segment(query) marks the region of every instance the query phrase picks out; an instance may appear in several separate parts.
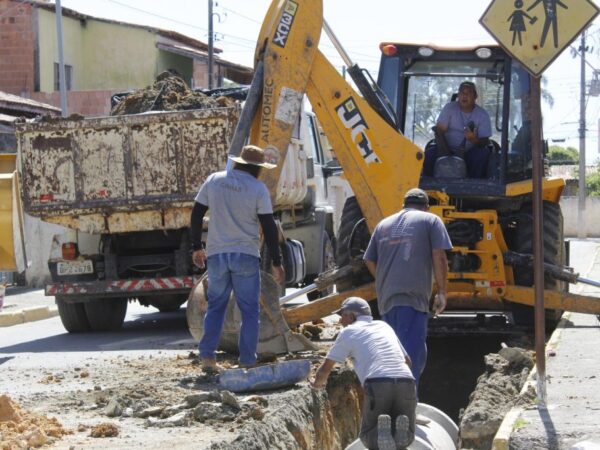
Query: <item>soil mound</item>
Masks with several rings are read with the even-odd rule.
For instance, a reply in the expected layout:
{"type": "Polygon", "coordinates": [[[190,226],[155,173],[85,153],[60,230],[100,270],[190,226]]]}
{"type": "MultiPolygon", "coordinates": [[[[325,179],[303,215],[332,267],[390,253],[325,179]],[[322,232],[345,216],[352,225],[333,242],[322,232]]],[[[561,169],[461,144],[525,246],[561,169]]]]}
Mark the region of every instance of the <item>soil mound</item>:
{"type": "Polygon", "coordinates": [[[50,418],[32,413],[24,410],[6,395],[0,395],[0,450],[7,450],[37,448],[51,443],[67,434],[71,434],[72,432],[63,428],[56,418],[50,418]]]}
{"type": "Polygon", "coordinates": [[[534,364],[534,352],[515,347],[504,347],[497,353],[488,354],[485,358],[486,370],[478,379],[476,388],[470,396],[469,403],[460,420],[460,426],[461,448],[466,448],[478,450],[490,449],[494,437],[501,424],[504,417],[514,405],[532,401],[529,393],[525,394],[525,398],[518,396],[534,364]]]}
{"type": "Polygon", "coordinates": [[[184,110],[205,109],[228,106],[234,102],[224,97],[220,97],[215,99],[200,92],[191,90],[182,78],[167,71],[158,75],[155,82],[150,86],[143,89],[137,90],[125,96],[112,108],[111,113],[114,116],[119,115],[136,114],[151,111],[173,111],[184,110]]]}

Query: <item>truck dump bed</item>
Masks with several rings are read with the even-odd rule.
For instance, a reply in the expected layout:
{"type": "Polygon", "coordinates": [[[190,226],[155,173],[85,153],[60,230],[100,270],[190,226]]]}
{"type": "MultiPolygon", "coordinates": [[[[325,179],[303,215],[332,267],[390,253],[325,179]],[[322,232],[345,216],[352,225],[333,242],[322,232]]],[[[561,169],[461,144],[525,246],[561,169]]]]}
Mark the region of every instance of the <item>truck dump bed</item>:
{"type": "Polygon", "coordinates": [[[225,168],[229,144],[239,117],[239,106],[188,111],[164,112],[86,119],[52,119],[41,123],[19,124],[17,132],[19,147],[19,163],[22,179],[22,193],[25,212],[46,221],[89,233],[112,233],[181,228],[188,226],[193,199],[200,185],[210,173],[225,168]]]}

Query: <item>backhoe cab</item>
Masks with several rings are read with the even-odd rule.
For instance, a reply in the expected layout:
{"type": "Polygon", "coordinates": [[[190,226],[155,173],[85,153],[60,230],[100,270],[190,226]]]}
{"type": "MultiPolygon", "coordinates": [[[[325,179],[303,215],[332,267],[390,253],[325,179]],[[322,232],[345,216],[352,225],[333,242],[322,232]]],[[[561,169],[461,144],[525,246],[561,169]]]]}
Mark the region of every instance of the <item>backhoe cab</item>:
{"type": "MultiPolygon", "coordinates": [[[[486,110],[491,119],[492,133],[489,149],[491,154],[484,179],[470,179],[465,176],[457,177],[453,172],[434,174],[424,172],[420,183],[421,187],[430,190],[442,190],[453,197],[482,199],[507,195],[507,184],[531,179],[531,157],[529,104],[530,76],[521,64],[514,60],[499,46],[478,46],[467,48],[447,48],[399,43],[381,43],[380,48],[382,53],[378,84],[388,97],[392,106],[399,129],[408,138],[423,149],[434,145],[432,130],[444,105],[455,100],[459,85],[465,81],[474,82],[478,93],[477,104],[486,110]]],[[[489,207],[498,207],[498,200],[493,200],[489,207]]]]}

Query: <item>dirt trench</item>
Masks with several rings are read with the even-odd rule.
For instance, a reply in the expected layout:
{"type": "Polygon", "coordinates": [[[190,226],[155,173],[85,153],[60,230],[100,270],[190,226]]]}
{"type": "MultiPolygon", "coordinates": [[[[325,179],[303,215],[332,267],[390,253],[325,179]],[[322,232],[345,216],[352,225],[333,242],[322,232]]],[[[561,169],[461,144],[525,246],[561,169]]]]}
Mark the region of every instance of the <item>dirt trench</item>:
{"type": "Polygon", "coordinates": [[[310,450],[330,450],[343,449],[356,439],[360,426],[360,410],[362,399],[362,389],[353,371],[347,368],[330,375],[326,390],[316,391],[307,386],[298,390],[283,392],[269,396],[270,411],[261,422],[248,423],[233,441],[212,444],[209,450],[257,450],[261,449],[310,450]]]}

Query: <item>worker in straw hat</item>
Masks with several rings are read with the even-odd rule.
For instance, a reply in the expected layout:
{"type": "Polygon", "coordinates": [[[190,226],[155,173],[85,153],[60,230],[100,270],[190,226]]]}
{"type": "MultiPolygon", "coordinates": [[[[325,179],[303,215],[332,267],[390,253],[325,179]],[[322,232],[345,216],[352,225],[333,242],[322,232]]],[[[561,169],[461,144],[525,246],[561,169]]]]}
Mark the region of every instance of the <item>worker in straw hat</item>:
{"type": "Polygon", "coordinates": [[[206,266],[208,274],[208,306],[204,321],[204,334],[199,344],[199,350],[203,369],[208,372],[218,371],[215,354],[219,342],[229,298],[233,290],[242,317],[239,344],[239,362],[241,367],[251,367],[256,364],[256,353],[259,333],[260,261],[259,223],[262,229],[272,262],[272,272],[277,282],[282,284],[285,280],[278,240],[278,233],[274,219],[270,196],[265,184],[258,179],[261,169],[273,169],[276,165],[266,161],[264,149],[248,144],[242,150],[240,156],[229,156],[234,163],[232,170],[217,172],[209,175],[197,194],[191,217],[191,236],[193,252],[192,257],[194,264],[201,268],[206,266]],[[202,241],[202,227],[204,215],[210,208],[210,219],[205,247],[202,241]]]}

